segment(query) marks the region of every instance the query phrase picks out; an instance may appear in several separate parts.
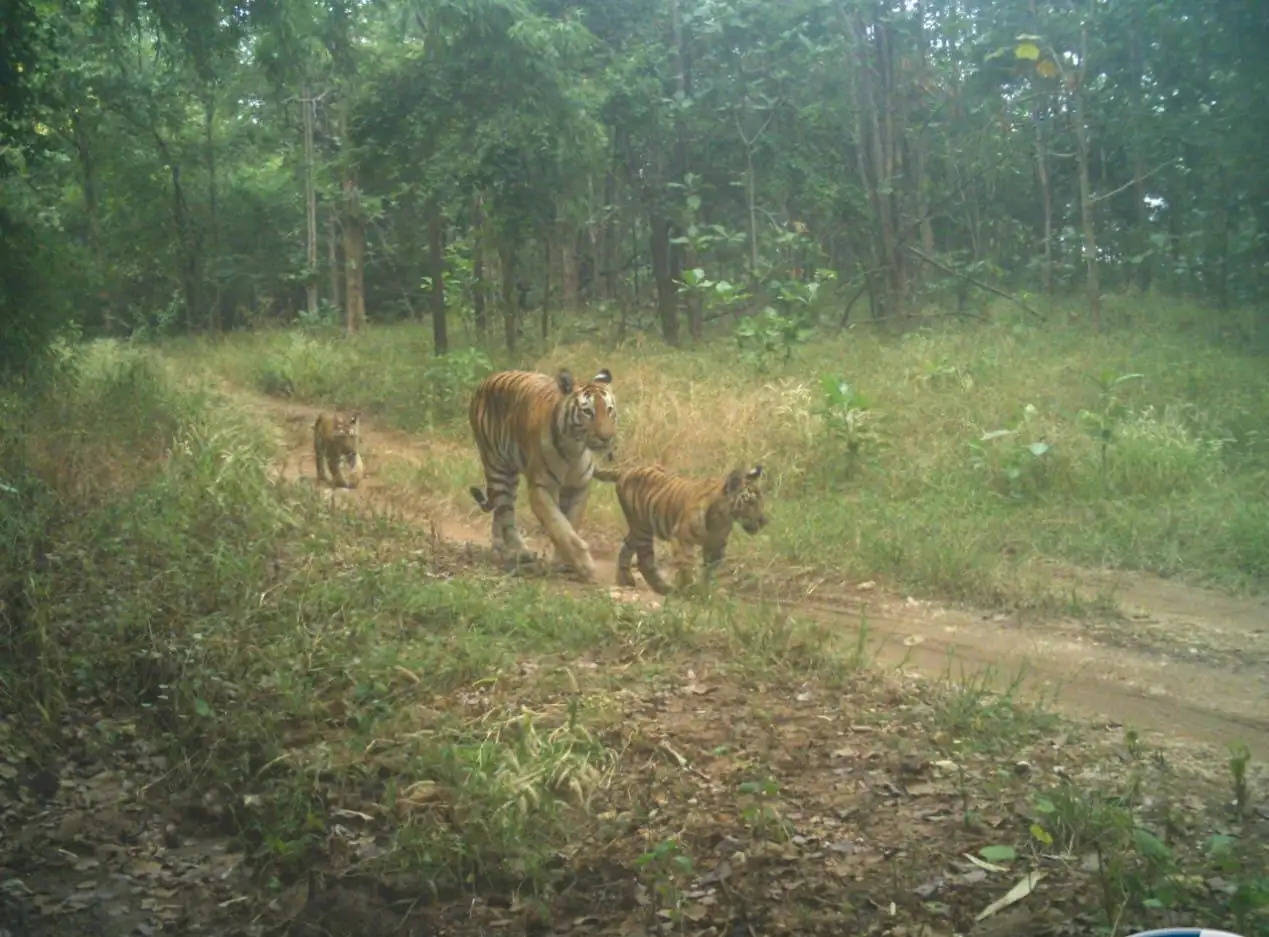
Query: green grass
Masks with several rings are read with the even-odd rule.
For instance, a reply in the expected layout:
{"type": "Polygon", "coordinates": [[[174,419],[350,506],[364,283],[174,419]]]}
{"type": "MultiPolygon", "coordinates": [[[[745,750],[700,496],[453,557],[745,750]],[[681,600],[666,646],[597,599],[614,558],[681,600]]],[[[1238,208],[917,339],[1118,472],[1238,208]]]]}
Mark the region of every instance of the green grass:
{"type": "MultiPolygon", "coordinates": [[[[766,610],[686,601],[652,612],[615,604],[603,593],[570,598],[542,582],[493,577],[459,566],[460,558],[421,552],[416,530],[358,512],[334,511],[314,488],[274,481],[267,437],[212,393],[184,385],[154,354],[101,343],[40,399],[27,401],[25,425],[2,439],[0,473],[7,510],[0,513],[0,532],[12,546],[0,566],[0,701],[26,750],[56,754],[64,715],[91,705],[103,748],[120,725],[156,739],[175,767],[164,783],[214,792],[264,879],[298,873],[326,848],[332,803],[394,819],[391,838],[369,867],[385,875],[408,873],[418,886],[437,893],[483,886],[543,888],[554,874],[550,862],[613,769],[620,716],[599,686],[581,694],[574,671],[577,657],[615,654],[646,662],[707,648],[725,650],[733,670],[848,675],[854,661],[826,662],[819,633],[766,610]]],[[[19,398],[7,397],[11,413],[23,412],[19,398]]]]}
{"type": "MultiPolygon", "coordinates": [[[[0,533],[13,548],[0,555],[0,710],[5,713],[4,751],[42,760],[111,751],[123,734],[167,756],[171,771],[150,780],[158,798],[182,792],[216,815],[239,842],[261,887],[328,873],[384,883],[412,895],[551,895],[579,872],[564,857],[601,839],[653,888],[668,877],[640,862],[633,816],[655,842],[675,834],[658,817],[677,823],[683,767],[669,762],[669,798],[647,770],[662,734],[659,715],[631,730],[631,701],[659,712],[681,689],[690,669],[762,697],[739,721],[767,720],[773,741],[784,731],[800,687],[859,700],[855,719],[920,760],[956,759],[963,816],[970,819],[998,797],[1012,819],[1024,780],[1001,761],[1045,751],[1052,718],[973,677],[908,699],[857,673],[866,660],[866,627],[855,636],[715,595],[671,602],[656,611],[614,603],[601,592],[573,598],[547,583],[484,575],[453,555],[419,550],[417,530],[362,512],[335,510],[313,487],[276,482],[267,437],[223,399],[181,380],[156,354],[102,343],[88,348],[40,397],[0,396],[9,429],[0,440],[0,533]],[[346,817],[366,823],[367,835],[349,836],[346,817]]],[[[1037,835],[1102,848],[1111,861],[1101,886],[1106,919],[1158,920],[1159,908],[1198,908],[1246,921],[1249,935],[1264,921],[1263,849],[1252,837],[1214,836],[1200,853],[1134,832],[1166,829],[1167,813],[1133,798],[1144,782],[1133,774],[1116,787],[1094,781],[1050,795],[1030,831],[1008,820],[991,835],[1018,840],[1020,855],[1037,835]],[[1216,870],[1236,889],[1212,894],[1189,886],[1216,870]]],[[[739,827],[705,810],[709,834],[783,838],[785,798],[795,802],[822,772],[777,781],[758,746],[733,755],[753,782],[734,795],[739,827]]],[[[1230,790],[1246,787],[1246,765],[1233,757],[1230,790]]],[[[1142,776],[1164,762],[1131,752],[1142,776]]],[[[797,477],[789,473],[786,498],[798,498],[797,477]]],[[[1240,822],[1220,815],[1201,827],[1240,822]]]]}
{"type": "MultiPolygon", "coordinates": [[[[739,564],[791,566],[855,580],[879,579],[911,591],[995,606],[1068,608],[1070,589],[1051,586],[1050,562],[1155,572],[1232,590],[1263,591],[1269,581],[1269,444],[1263,417],[1269,410],[1269,371],[1262,356],[1220,343],[1220,322],[1194,306],[1143,299],[1111,298],[1108,331],[1094,336],[1082,327],[1032,324],[1005,313],[988,325],[950,325],[891,335],[866,326],[824,334],[766,372],[738,363],[730,340],[722,335],[700,349],[670,349],[645,336],[616,347],[591,340],[532,350],[516,360],[468,349],[442,361],[430,357],[422,326],[377,327],[352,340],[318,333],[275,332],[167,347],[164,354],[257,389],[367,411],[371,419],[452,443],[419,471],[422,484],[462,505],[479,472],[473,453],[465,462],[454,455],[470,445],[464,410],[472,385],[493,366],[614,370],[621,408],[620,454],[631,461],[659,460],[690,473],[721,473],[736,464],[762,461],[769,470],[773,523],[755,540],[737,533],[729,550],[739,564]],[[853,395],[848,406],[827,395],[824,379],[847,381],[853,395]],[[1116,376],[1142,375],[1111,386],[1116,376]]],[[[592,499],[588,523],[616,535],[622,528],[614,497],[601,490],[592,499]]]]}

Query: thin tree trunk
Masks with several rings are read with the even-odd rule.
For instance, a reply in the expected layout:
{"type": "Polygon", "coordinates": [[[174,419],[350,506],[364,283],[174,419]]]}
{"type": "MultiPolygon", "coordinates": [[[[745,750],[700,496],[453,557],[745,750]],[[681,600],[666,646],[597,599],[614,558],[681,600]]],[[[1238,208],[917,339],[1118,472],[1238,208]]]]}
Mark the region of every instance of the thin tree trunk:
{"type": "Polygon", "coordinates": [[[365,323],[364,278],[364,263],[365,241],[364,223],[361,213],[358,187],[352,168],[346,166],[342,186],[344,201],[344,210],[341,226],[343,233],[343,250],[345,262],[345,307],[346,327],[349,334],[356,334],[365,323]]]}
{"type": "Polygon", "coordinates": [[[487,286],[485,267],[486,234],[484,224],[483,199],[477,192],[473,198],[472,213],[473,248],[472,289],[473,316],[477,337],[482,341],[488,337],[488,316],[486,308],[487,286]]]}
{"type": "Polygon", "coordinates": [[[331,307],[338,312],[342,312],[343,308],[339,262],[339,251],[336,227],[336,214],[334,210],[329,208],[326,212],[326,236],[328,251],[329,300],[331,307]]]}
{"type": "Polygon", "coordinates": [[[1146,98],[1145,81],[1145,70],[1140,32],[1134,31],[1130,33],[1130,51],[1133,61],[1134,76],[1137,83],[1136,118],[1139,123],[1139,130],[1129,137],[1131,167],[1134,177],[1133,191],[1137,226],[1137,247],[1139,259],[1137,264],[1136,277],[1138,287],[1143,293],[1149,291],[1152,279],[1153,266],[1150,254],[1150,224],[1148,207],[1146,201],[1144,146],[1141,138],[1143,129],[1151,124],[1146,98]]]}
{"type": "Polygon", "coordinates": [[[1043,295],[1051,298],[1053,289],[1052,224],[1052,193],[1048,163],[1048,152],[1043,133],[1043,125],[1038,105],[1033,112],[1033,120],[1035,128],[1035,153],[1037,181],[1040,193],[1043,221],[1042,245],[1043,255],[1041,274],[1043,295]]]}
{"type": "Polygon", "coordinates": [[[519,315],[515,292],[515,250],[509,238],[505,236],[499,240],[499,255],[500,263],[502,304],[503,310],[505,343],[508,351],[514,353],[516,349],[519,327],[519,315]]]}
{"type": "Polygon", "coordinates": [[[306,212],[306,274],[305,278],[306,306],[309,316],[316,316],[318,309],[318,291],[316,278],[317,260],[317,217],[314,175],[314,137],[313,130],[315,105],[309,85],[305,83],[302,88],[301,102],[302,112],[304,167],[304,189],[306,212]]]}
{"type": "MultiPolygon", "coordinates": [[[[208,227],[210,238],[210,256],[214,259],[219,257],[219,235],[217,173],[214,134],[214,123],[215,101],[214,88],[210,87],[205,88],[204,111],[204,140],[206,164],[208,179],[208,227]]],[[[221,326],[221,294],[220,277],[216,276],[213,296],[208,307],[208,329],[213,332],[219,331],[221,326]]]]}
{"type": "MultiPolygon", "coordinates": [[[[924,132],[918,132],[913,139],[916,199],[922,248],[926,254],[933,255],[935,251],[934,235],[930,213],[930,183],[927,167],[927,142],[924,132]]],[[[918,1],[915,12],[921,77],[923,81],[928,73],[928,39],[925,29],[924,4],[918,1]]]]}
{"type": "Polygon", "coordinates": [[[565,310],[576,310],[579,304],[579,279],[577,243],[579,233],[575,231],[566,231],[562,239],[560,251],[562,306],[565,310]]]}
{"type": "Polygon", "coordinates": [[[548,339],[550,332],[550,301],[552,285],[551,271],[553,260],[552,239],[549,229],[543,238],[544,265],[543,280],[543,290],[541,304],[541,336],[544,342],[548,339]]]}
{"type": "Polygon", "coordinates": [[[115,324],[111,299],[107,283],[107,267],[104,244],[101,228],[96,160],[78,111],[72,108],[71,118],[73,139],[82,174],[81,179],[90,246],[93,259],[93,280],[96,286],[96,299],[101,303],[101,326],[108,335],[114,332],[115,324]]]}
{"type": "Polygon", "coordinates": [[[651,219],[650,245],[657,298],[657,305],[663,339],[673,346],[679,344],[679,320],[677,298],[677,287],[672,270],[670,244],[670,222],[661,215],[651,219]]]}
{"type": "Polygon", "coordinates": [[[445,355],[448,351],[447,324],[445,298],[444,218],[438,201],[433,197],[428,204],[429,271],[431,278],[431,313],[433,330],[434,350],[435,355],[445,355]]]}
{"type": "Polygon", "coordinates": [[[598,277],[601,288],[601,298],[610,301],[617,299],[618,285],[617,255],[619,250],[621,213],[616,208],[616,175],[610,167],[605,176],[605,199],[604,218],[600,226],[599,246],[596,258],[598,277]]]}
{"type": "Polygon", "coordinates": [[[164,162],[168,165],[171,179],[173,219],[178,241],[178,268],[186,305],[184,327],[193,332],[194,323],[200,320],[202,309],[200,263],[201,246],[191,224],[181,178],[180,167],[166,143],[155,128],[151,132],[164,162]]]}
{"type": "Polygon", "coordinates": [[[1080,63],[1072,93],[1072,115],[1076,140],[1076,157],[1079,181],[1080,201],[1086,271],[1086,287],[1092,324],[1095,330],[1101,331],[1101,305],[1095,219],[1095,207],[1092,198],[1089,161],[1090,155],[1084,113],[1083,78],[1087,73],[1087,21],[1081,27],[1080,63]]]}

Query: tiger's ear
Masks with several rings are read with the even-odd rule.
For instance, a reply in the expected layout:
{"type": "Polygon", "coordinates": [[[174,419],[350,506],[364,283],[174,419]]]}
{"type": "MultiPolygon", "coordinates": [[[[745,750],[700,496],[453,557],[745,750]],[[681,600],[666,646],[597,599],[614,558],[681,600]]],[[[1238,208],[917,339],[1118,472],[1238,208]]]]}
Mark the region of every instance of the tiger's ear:
{"type": "Polygon", "coordinates": [[[734,494],[744,486],[745,478],[745,474],[744,470],[736,469],[729,474],[724,483],[724,494],[729,495],[734,494]]]}
{"type": "Polygon", "coordinates": [[[562,393],[566,395],[572,392],[574,385],[574,381],[570,372],[565,369],[561,369],[558,374],[557,379],[557,383],[562,393]]]}
{"type": "Polygon", "coordinates": [[[612,381],[612,377],[611,373],[607,368],[603,368],[593,377],[593,382],[605,384],[610,384],[612,381]]]}
{"type": "Polygon", "coordinates": [[[761,477],[763,470],[762,464],[757,464],[745,474],[747,479],[755,480],[761,477]]]}

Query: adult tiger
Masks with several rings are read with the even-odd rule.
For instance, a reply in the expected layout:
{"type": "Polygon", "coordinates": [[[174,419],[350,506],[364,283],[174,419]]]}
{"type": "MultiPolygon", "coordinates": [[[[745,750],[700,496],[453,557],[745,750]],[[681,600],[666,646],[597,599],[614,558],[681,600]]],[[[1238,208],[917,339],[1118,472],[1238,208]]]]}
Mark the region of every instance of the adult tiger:
{"type": "Polygon", "coordinates": [[[654,538],[670,541],[674,551],[677,587],[690,583],[692,558],[696,546],[702,546],[706,577],[722,560],[734,521],[752,535],[767,524],[763,494],[758,484],[763,466],[735,470],[725,477],[697,479],[673,475],[657,464],[622,471],[596,470],[595,479],[616,483],[619,502],[629,528],[618,558],[617,584],[633,587],[632,558],[637,555],[639,569],[647,583],[661,595],[672,591],[655,566],[654,538]]]}
{"type": "Polygon", "coordinates": [[[610,371],[601,369],[591,381],[576,386],[568,371],[560,371],[557,377],[522,371],[498,372],[486,378],[475,390],[468,413],[484,470],[487,490],[471,487],[471,492],[482,509],[492,513],[492,545],[495,552],[512,560],[532,558],[516,528],[515,505],[520,473],[527,475],[531,507],[556,547],[557,556],[588,581],[594,580],[594,564],[587,544],[575,531],[584,509],[597,456],[610,451],[615,441],[617,414],[610,371]]]}

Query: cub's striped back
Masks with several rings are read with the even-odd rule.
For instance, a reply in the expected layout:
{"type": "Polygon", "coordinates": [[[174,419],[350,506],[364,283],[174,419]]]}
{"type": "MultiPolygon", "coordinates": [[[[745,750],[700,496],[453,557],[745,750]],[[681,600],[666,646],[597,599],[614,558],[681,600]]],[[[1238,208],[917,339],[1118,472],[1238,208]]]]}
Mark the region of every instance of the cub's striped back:
{"type": "Polygon", "coordinates": [[[763,494],[758,482],[762,474],[762,465],[736,470],[725,477],[698,479],[673,475],[657,464],[619,472],[604,469],[595,473],[600,480],[616,482],[618,499],[629,528],[618,559],[618,584],[633,587],[632,561],[636,556],[641,574],[654,590],[664,595],[672,591],[656,567],[654,539],[669,540],[674,550],[677,577],[680,586],[690,581],[692,556],[697,546],[702,547],[706,575],[723,559],[733,523],[738,521],[748,533],[755,533],[767,524],[763,494]]]}
{"type": "Polygon", "coordinates": [[[470,491],[483,510],[493,512],[492,539],[494,551],[517,560],[531,557],[515,525],[515,504],[520,474],[528,479],[531,506],[555,545],[559,556],[587,579],[593,578],[594,565],[587,546],[574,530],[584,508],[596,457],[611,450],[615,441],[617,416],[615,396],[611,389],[612,375],[604,368],[589,382],[576,384],[566,370],[553,377],[535,372],[507,371],[490,375],[476,388],[469,410],[469,418],[485,474],[485,490],[474,487],[470,491]]]}

